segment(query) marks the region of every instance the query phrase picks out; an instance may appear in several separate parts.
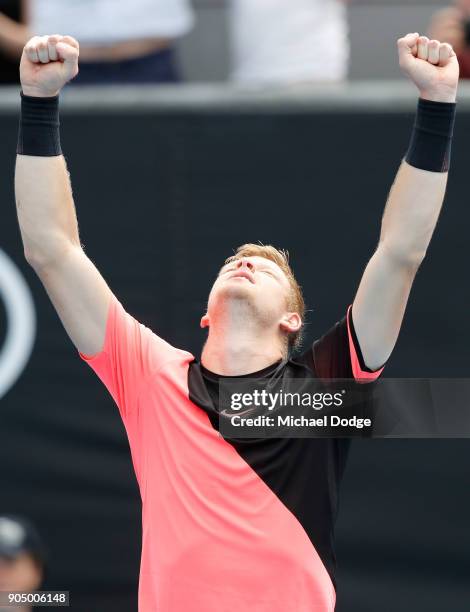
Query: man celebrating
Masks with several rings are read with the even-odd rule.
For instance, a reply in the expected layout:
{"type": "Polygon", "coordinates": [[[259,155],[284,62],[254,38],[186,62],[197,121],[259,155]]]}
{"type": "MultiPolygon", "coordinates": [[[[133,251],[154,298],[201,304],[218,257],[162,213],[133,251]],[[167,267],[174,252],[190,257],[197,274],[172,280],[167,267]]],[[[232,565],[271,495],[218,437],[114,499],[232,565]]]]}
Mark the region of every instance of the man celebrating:
{"type": "Polygon", "coordinates": [[[278,439],[226,441],[217,432],[219,381],[251,377],[269,384],[273,379],[350,378],[364,382],[378,377],[395,344],[415,274],[425,255],[443,202],[447,179],[459,69],[452,47],[413,33],[397,41],[401,67],[418,88],[420,96],[410,147],[394,181],[384,215],[379,243],[364,272],[355,299],[342,320],[297,358],[290,357],[290,349],[298,344],[304,316],[303,297],[283,252],[268,246],[244,245],[225,262],[212,288],[201,324],[209,330],[200,362],[189,353],[169,345],[127,313],[81,248],[71,189],[59,139],[58,94],[63,85],[78,73],[78,42],[67,36],[34,37],[26,46],[21,61],[22,105],[16,171],[17,209],[26,258],[40,277],[74,345],[108,388],[118,406],[127,432],[143,504],[143,539],[138,608],[144,612],[206,612],[242,610],[248,612],[331,612],[335,605],[333,529],[337,508],[337,493],[348,451],[344,439],[278,439]]]}

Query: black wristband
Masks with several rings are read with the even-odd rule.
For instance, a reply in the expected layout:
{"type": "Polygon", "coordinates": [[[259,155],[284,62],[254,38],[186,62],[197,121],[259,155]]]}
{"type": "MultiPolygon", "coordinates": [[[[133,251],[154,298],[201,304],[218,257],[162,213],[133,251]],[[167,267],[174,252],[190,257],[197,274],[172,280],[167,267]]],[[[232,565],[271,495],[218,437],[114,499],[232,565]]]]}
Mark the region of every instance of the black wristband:
{"type": "Polygon", "coordinates": [[[26,96],[21,92],[21,111],[18,136],[17,153],[22,155],[35,156],[58,156],[62,154],[60,142],[59,121],[59,96],[43,98],[26,96]]]}
{"type": "Polygon", "coordinates": [[[410,144],[405,160],[414,167],[433,172],[447,172],[449,168],[452,140],[456,109],[456,103],[445,103],[419,99],[413,132],[410,144]]]}

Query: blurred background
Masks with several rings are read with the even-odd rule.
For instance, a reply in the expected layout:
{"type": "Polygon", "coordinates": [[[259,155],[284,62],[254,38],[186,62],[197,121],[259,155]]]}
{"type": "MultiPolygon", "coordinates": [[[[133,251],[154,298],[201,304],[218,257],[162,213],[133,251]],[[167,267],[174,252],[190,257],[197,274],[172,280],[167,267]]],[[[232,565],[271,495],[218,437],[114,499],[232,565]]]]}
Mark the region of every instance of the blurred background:
{"type": "MultiPolygon", "coordinates": [[[[83,59],[80,76],[62,95],[62,145],[70,169],[83,246],[129,312],[173,344],[199,354],[204,337],[198,325],[212,281],[222,261],[241,243],[260,241],[288,249],[310,310],[305,346],[343,316],[376,243],[387,194],[409,142],[417,95],[399,74],[396,38],[412,30],[451,42],[460,56],[462,81],[448,195],[436,233],[413,290],[400,339],[385,373],[390,377],[469,377],[468,194],[468,135],[470,131],[470,89],[466,82],[470,26],[470,0],[445,3],[433,1],[236,0],[136,0],[132,2],[52,0],[0,1],[0,163],[2,167],[0,245],[0,585],[20,575],[48,589],[70,590],[73,611],[120,612],[135,610],[140,550],[140,503],[124,431],[114,403],[70,343],[38,279],[24,261],[14,205],[13,180],[19,102],[17,76],[20,50],[31,34],[62,33],[78,37],[83,59]]],[[[470,609],[469,440],[355,440],[343,485],[337,533],[339,612],[466,612],[470,609]]]]}
{"type": "Polygon", "coordinates": [[[309,68],[301,70],[300,65],[307,66],[312,56],[329,66],[329,74],[321,73],[322,67],[310,64],[310,77],[318,79],[319,72],[323,80],[339,80],[343,78],[376,80],[400,77],[394,51],[397,34],[415,30],[433,37],[441,36],[453,44],[465,64],[464,72],[467,77],[470,69],[466,55],[469,33],[470,0],[289,0],[152,0],[124,1],[117,4],[111,0],[0,0],[0,55],[2,62],[0,82],[16,81],[16,59],[29,35],[59,32],[61,27],[80,39],[82,63],[97,63],[110,60],[152,56],[152,52],[170,49],[175,56],[172,60],[178,67],[178,74],[171,73],[161,74],[153,63],[153,79],[177,77],[189,82],[260,81],[280,79],[281,69],[274,66],[283,58],[284,81],[289,77],[286,57],[297,63],[297,79],[309,80],[309,68]]]}

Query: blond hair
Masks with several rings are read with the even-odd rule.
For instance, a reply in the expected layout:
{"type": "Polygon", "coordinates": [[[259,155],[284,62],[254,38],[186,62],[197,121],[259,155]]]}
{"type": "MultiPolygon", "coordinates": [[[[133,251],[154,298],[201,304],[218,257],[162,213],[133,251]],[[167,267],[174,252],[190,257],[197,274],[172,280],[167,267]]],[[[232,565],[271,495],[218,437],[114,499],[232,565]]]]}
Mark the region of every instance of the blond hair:
{"type": "MultiPolygon", "coordinates": [[[[305,313],[305,305],[302,290],[295,277],[289,263],[289,253],[285,250],[280,250],[271,245],[256,244],[248,243],[238,247],[233,255],[225,260],[225,264],[227,264],[245,257],[262,257],[276,263],[286,276],[290,285],[290,292],[288,298],[288,308],[293,311],[299,314],[303,325],[305,313]]],[[[289,348],[294,349],[299,348],[302,338],[302,326],[298,331],[290,333],[287,340],[289,348]]]]}

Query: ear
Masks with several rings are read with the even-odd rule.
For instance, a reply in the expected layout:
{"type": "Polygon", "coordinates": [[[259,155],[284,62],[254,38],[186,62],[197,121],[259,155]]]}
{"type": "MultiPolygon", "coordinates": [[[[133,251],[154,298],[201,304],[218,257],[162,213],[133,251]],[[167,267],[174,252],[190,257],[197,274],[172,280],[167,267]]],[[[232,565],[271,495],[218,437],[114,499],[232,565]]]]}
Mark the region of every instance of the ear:
{"type": "Polygon", "coordinates": [[[292,312],[293,313],[288,313],[281,319],[280,326],[282,330],[288,333],[294,333],[299,331],[302,325],[302,320],[298,313],[292,312]]]}
{"type": "Polygon", "coordinates": [[[210,323],[208,314],[206,314],[201,318],[200,323],[200,327],[203,328],[209,327],[210,323]]]}

